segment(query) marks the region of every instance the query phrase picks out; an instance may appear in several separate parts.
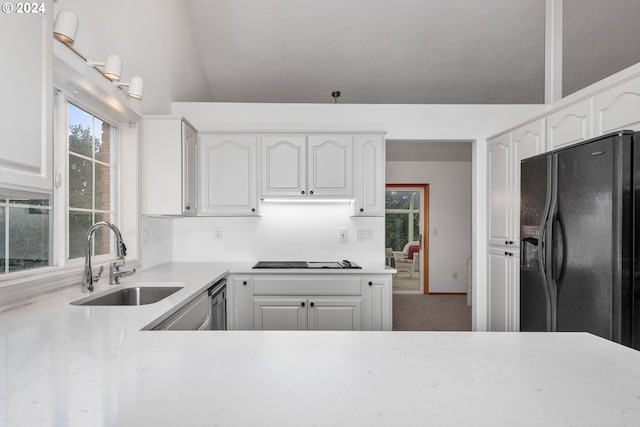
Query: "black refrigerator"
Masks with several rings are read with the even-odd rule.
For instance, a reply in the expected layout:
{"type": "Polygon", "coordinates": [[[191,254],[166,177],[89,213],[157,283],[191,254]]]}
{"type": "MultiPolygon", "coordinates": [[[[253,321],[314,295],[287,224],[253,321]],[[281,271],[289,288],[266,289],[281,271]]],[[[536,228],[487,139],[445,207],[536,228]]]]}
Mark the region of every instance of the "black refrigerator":
{"type": "Polygon", "coordinates": [[[640,349],[640,280],[640,251],[640,132],[620,131],[568,147],[525,159],[521,163],[521,196],[520,219],[521,234],[520,281],[520,331],[582,331],[591,333],[636,349],[640,349]]]}

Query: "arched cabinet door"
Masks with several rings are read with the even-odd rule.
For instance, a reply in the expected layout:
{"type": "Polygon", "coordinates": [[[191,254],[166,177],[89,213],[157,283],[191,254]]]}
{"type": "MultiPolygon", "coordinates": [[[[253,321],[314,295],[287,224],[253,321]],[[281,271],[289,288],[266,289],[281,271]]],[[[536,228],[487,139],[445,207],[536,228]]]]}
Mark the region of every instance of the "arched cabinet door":
{"type": "Polygon", "coordinates": [[[263,135],[261,142],[262,174],[261,194],[263,198],[287,196],[295,197],[307,195],[306,182],[306,137],[302,135],[263,135]]]}
{"type": "Polygon", "coordinates": [[[258,139],[257,135],[246,135],[200,134],[200,200],[199,215],[224,216],[253,216],[261,214],[257,188],[257,159],[258,139]]]}
{"type": "Polygon", "coordinates": [[[309,196],[336,197],[353,197],[353,136],[348,134],[340,135],[312,135],[308,137],[307,174],[308,178],[307,183],[309,196]]]}

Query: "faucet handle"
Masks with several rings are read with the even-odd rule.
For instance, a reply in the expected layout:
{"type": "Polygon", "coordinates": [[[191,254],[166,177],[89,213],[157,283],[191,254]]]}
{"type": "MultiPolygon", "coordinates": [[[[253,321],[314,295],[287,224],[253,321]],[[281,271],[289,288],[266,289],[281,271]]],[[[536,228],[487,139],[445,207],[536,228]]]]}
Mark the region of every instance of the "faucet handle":
{"type": "Polygon", "coordinates": [[[93,278],[94,283],[95,282],[99,281],[100,278],[103,272],[104,268],[104,266],[100,266],[100,267],[97,273],[93,278]]]}

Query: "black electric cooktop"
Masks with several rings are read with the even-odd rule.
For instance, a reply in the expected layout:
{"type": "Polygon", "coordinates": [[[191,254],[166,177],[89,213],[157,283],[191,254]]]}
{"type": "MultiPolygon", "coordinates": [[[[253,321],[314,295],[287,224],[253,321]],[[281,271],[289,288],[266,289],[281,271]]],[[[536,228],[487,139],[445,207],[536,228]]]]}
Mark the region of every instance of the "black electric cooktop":
{"type": "Polygon", "coordinates": [[[361,269],[361,267],[347,260],[344,260],[340,262],[328,262],[306,261],[260,261],[252,267],[255,269],[361,269]]]}

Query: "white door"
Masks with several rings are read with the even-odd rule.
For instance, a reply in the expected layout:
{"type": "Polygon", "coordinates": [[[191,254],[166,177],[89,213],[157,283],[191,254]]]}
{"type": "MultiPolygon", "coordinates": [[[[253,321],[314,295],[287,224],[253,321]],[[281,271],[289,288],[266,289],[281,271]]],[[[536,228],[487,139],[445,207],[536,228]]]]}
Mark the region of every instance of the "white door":
{"type": "Polygon", "coordinates": [[[388,185],[386,189],[385,203],[386,229],[385,243],[386,253],[386,263],[398,270],[393,279],[393,292],[402,293],[424,293],[428,290],[427,277],[424,273],[426,269],[426,257],[428,245],[428,240],[424,240],[423,230],[429,230],[427,221],[428,215],[428,184],[423,186],[404,186],[388,185]]]}

